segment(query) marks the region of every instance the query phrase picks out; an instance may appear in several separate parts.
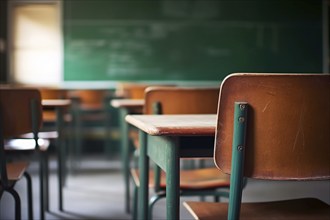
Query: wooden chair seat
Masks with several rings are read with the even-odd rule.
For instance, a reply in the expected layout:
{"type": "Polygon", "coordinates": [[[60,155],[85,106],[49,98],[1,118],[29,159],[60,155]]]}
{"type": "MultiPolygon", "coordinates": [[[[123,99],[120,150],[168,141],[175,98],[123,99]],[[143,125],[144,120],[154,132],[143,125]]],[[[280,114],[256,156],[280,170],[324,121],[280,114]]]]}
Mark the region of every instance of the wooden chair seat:
{"type": "MultiPolygon", "coordinates": [[[[102,111],[104,108],[102,100],[103,101],[101,98],[99,103],[81,103],[80,108],[80,110],[85,111],[102,111]]],[[[106,94],[101,94],[104,95],[106,94]]]]}
{"type": "Polygon", "coordinates": [[[28,167],[29,163],[27,162],[19,161],[21,162],[14,162],[6,164],[6,167],[8,175],[8,180],[11,181],[17,181],[22,178],[22,177],[24,173],[28,167]]]}
{"type": "MultiPolygon", "coordinates": [[[[285,201],[281,201],[253,203],[242,203],[241,208],[240,219],[243,220],[268,219],[274,219],[278,220],[285,219],[292,219],[301,220],[308,219],[329,220],[330,216],[330,206],[323,202],[317,199],[311,198],[307,198],[303,199],[297,199],[285,201]]],[[[195,219],[204,220],[216,220],[227,219],[228,207],[228,203],[197,202],[184,202],[184,205],[193,216],[195,219]]]]}
{"type": "MultiPolygon", "coordinates": [[[[43,113],[43,122],[46,123],[55,123],[57,119],[56,114],[56,112],[54,111],[48,111],[44,110],[43,113]]],[[[70,114],[65,114],[63,119],[64,119],[65,122],[71,122],[72,120],[72,118],[70,114]]]]}
{"type": "MultiPolygon", "coordinates": [[[[43,131],[38,133],[38,137],[41,139],[57,139],[58,137],[58,132],[56,131],[43,131]]],[[[27,133],[25,134],[24,134],[20,136],[21,138],[32,139],[33,137],[33,133],[27,133]]]]}
{"type": "MultiPolygon", "coordinates": [[[[24,153],[24,151],[34,151],[36,150],[35,141],[34,139],[12,139],[5,141],[4,147],[6,151],[15,151],[15,153],[24,153]]],[[[38,139],[38,143],[41,151],[47,151],[49,147],[50,143],[49,140],[45,139],[38,139]]]]}
{"type": "Polygon", "coordinates": [[[72,164],[72,169],[76,170],[81,161],[81,153],[82,155],[84,145],[87,143],[86,140],[100,140],[104,142],[104,148],[106,152],[110,151],[111,147],[109,143],[111,142],[109,134],[110,126],[110,116],[108,111],[109,101],[112,96],[112,92],[107,89],[79,89],[75,90],[68,91],[68,97],[70,97],[72,102],[72,115],[74,123],[74,127],[75,131],[74,138],[73,160],[75,160],[72,164]]]}
{"type": "Polygon", "coordinates": [[[128,136],[131,141],[132,141],[133,145],[136,149],[139,149],[140,145],[139,144],[139,131],[136,129],[130,129],[128,136]]]}
{"type": "MultiPolygon", "coordinates": [[[[220,173],[217,168],[203,168],[205,169],[183,170],[180,171],[180,188],[186,190],[191,190],[212,189],[222,187],[229,187],[230,179],[228,175],[220,173]]],[[[138,187],[140,186],[139,171],[138,169],[131,169],[131,174],[135,183],[138,187]]],[[[149,187],[154,187],[154,171],[150,169],[149,174],[149,187]]],[[[164,172],[161,172],[161,178],[160,187],[165,189],[166,185],[166,176],[164,172]]]]}
{"type": "Polygon", "coordinates": [[[90,112],[86,114],[82,113],[81,115],[81,119],[82,121],[87,123],[90,122],[95,122],[99,123],[100,122],[104,122],[104,120],[106,120],[106,116],[107,117],[105,113],[101,112],[97,112],[93,113],[90,112]]]}

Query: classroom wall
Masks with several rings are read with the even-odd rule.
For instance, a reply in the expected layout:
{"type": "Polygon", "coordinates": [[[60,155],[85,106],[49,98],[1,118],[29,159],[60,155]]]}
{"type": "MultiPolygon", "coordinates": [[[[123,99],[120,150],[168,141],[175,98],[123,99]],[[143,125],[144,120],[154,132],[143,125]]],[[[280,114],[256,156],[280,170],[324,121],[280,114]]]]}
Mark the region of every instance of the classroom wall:
{"type": "Polygon", "coordinates": [[[7,28],[8,16],[7,9],[8,1],[6,0],[1,0],[0,3],[0,83],[2,83],[6,82],[8,78],[7,77],[8,68],[7,67],[8,53],[6,44],[7,40],[7,28]]]}
{"type": "Polygon", "coordinates": [[[73,81],[83,81],[152,80],[169,81],[173,80],[186,81],[219,81],[231,72],[322,72],[322,0],[297,0],[251,0],[247,1],[203,0],[183,0],[179,1],[161,0],[156,1],[142,0],[126,0],[122,1],[114,0],[90,0],[63,1],[64,67],[64,80],[68,82],[73,81]]]}

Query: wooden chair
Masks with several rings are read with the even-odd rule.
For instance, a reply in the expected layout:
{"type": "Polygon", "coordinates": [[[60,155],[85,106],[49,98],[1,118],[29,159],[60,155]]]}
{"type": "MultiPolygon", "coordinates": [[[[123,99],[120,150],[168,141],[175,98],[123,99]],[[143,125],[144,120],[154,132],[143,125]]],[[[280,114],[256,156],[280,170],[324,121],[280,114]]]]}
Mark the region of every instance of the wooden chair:
{"type": "MultiPolygon", "coordinates": [[[[73,134],[74,128],[72,120],[71,111],[69,106],[65,107],[53,106],[55,105],[49,106],[43,106],[42,116],[43,114],[43,124],[42,131],[38,133],[40,138],[51,140],[56,148],[58,167],[58,195],[59,209],[63,212],[63,187],[65,184],[68,171],[67,168],[67,162],[68,156],[74,148],[74,141],[73,134]],[[64,152],[60,152],[62,148],[64,152]]],[[[68,100],[68,90],[64,89],[49,87],[39,88],[41,95],[42,100],[68,100]]],[[[49,211],[48,188],[48,178],[46,178],[46,189],[47,199],[45,203],[45,210],[49,211]]]]}
{"type": "MultiPolygon", "coordinates": [[[[46,99],[68,99],[68,91],[64,89],[54,88],[49,88],[45,87],[43,88],[39,88],[40,93],[43,100],[46,99]]],[[[53,125],[56,123],[56,110],[55,112],[53,108],[43,108],[43,120],[44,124],[47,123],[49,123],[53,125]]],[[[70,114],[69,113],[69,108],[66,112],[64,119],[66,123],[70,123],[72,119],[70,114]]]]}
{"type": "MultiPolygon", "coordinates": [[[[134,99],[145,99],[145,92],[148,87],[155,87],[159,88],[163,87],[167,88],[176,87],[173,85],[168,84],[170,85],[163,84],[165,85],[148,84],[128,83],[122,83],[119,88],[118,91],[120,91],[120,94],[123,94],[125,98],[134,99]]],[[[139,147],[139,142],[138,138],[139,134],[138,129],[132,128],[129,133],[129,137],[132,141],[134,146],[137,148],[139,147]]],[[[134,112],[130,112],[130,114],[141,114],[141,112],[140,112],[132,111],[134,112]]]]}
{"type": "Polygon", "coordinates": [[[0,181],[0,190],[9,192],[13,197],[15,201],[15,219],[21,219],[21,206],[20,197],[14,188],[17,181],[21,179],[23,175],[27,178],[28,200],[28,215],[29,219],[33,219],[32,196],[32,190],[31,177],[26,171],[29,162],[18,161],[20,162],[12,162],[8,163],[7,154],[8,152],[5,150],[6,140],[28,132],[33,132],[35,136],[33,146],[38,145],[37,136],[38,129],[40,128],[42,120],[41,115],[41,100],[39,91],[31,89],[20,89],[0,87],[0,170],[1,174],[0,181]]]}
{"type": "Polygon", "coordinates": [[[75,156],[76,166],[81,161],[82,147],[84,143],[84,138],[88,139],[99,140],[104,140],[104,148],[107,153],[110,147],[110,119],[109,110],[110,106],[109,101],[112,95],[108,89],[78,89],[76,90],[72,90],[68,92],[68,96],[72,99],[72,113],[75,126],[75,150],[74,154],[75,156]]]}
{"type": "MultiPolygon", "coordinates": [[[[175,87],[147,87],[145,94],[145,99],[144,114],[216,114],[219,91],[219,88],[175,87]]],[[[180,173],[180,188],[182,196],[203,196],[208,195],[215,196],[216,200],[218,200],[220,196],[228,197],[229,181],[229,176],[219,173],[215,167],[207,167],[188,170],[182,170],[180,173]],[[221,191],[220,189],[226,189],[221,191]]],[[[165,174],[161,172],[159,167],[155,167],[154,171],[150,171],[149,177],[150,187],[154,187],[155,191],[155,195],[150,199],[149,206],[149,217],[151,220],[153,205],[160,199],[166,196],[165,187],[165,174]]],[[[135,193],[140,184],[138,169],[132,169],[131,173],[136,186],[135,193]]],[[[137,199],[134,199],[134,210],[136,210],[137,199]]],[[[132,212],[135,216],[136,211],[132,212]]]]}
{"type": "Polygon", "coordinates": [[[330,219],[330,206],[318,199],[308,198],[252,203],[241,203],[242,193],[242,183],[243,177],[268,180],[294,181],[315,180],[328,180],[330,176],[329,164],[330,146],[330,74],[234,74],[227,77],[223,82],[220,90],[214,160],[220,171],[231,175],[231,179],[229,203],[219,203],[185,202],[184,204],[195,218],[200,220],[223,219],[330,219]]]}
{"type": "MultiPolygon", "coordinates": [[[[73,131],[72,119],[69,108],[60,107],[56,107],[42,104],[42,116],[43,120],[42,129],[38,133],[39,138],[43,139],[43,143],[47,143],[41,145],[42,152],[44,152],[44,156],[48,157],[47,153],[48,147],[52,146],[56,146],[57,153],[58,169],[59,191],[59,208],[62,212],[63,208],[63,188],[65,181],[66,174],[67,174],[65,153],[60,156],[60,152],[59,148],[63,148],[68,149],[61,145],[69,146],[67,145],[73,145],[72,137],[70,140],[70,144],[68,140],[69,131],[73,131]],[[63,123],[59,123],[58,118],[58,111],[61,111],[61,116],[63,116],[63,123]],[[62,132],[62,136],[58,135],[60,130],[62,132]],[[51,145],[49,141],[52,141],[51,145]]],[[[67,99],[67,90],[63,89],[56,88],[50,87],[39,87],[38,90],[40,91],[42,100],[56,100],[67,99]]],[[[46,159],[45,176],[44,182],[45,180],[45,210],[49,212],[49,191],[48,174],[49,169],[48,166],[48,158],[46,159]]],[[[17,147],[17,139],[7,143],[6,148],[10,150],[16,150],[21,148],[19,143],[17,147]]],[[[20,138],[33,139],[33,133],[27,133],[20,136],[20,138]]],[[[30,150],[34,152],[35,148],[32,143],[29,148],[24,151],[30,150]]],[[[32,88],[34,87],[28,86],[23,87],[26,88],[32,88]]]]}

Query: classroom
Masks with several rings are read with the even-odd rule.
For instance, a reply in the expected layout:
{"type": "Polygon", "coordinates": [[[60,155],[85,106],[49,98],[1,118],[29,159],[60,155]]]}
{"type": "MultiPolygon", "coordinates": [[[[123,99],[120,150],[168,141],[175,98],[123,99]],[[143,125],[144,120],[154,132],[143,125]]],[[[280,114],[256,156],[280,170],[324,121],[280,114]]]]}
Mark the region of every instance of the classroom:
{"type": "Polygon", "coordinates": [[[0,0],[0,219],[169,219],[330,219],[330,214],[330,69],[330,0],[99,0],[0,0]]]}

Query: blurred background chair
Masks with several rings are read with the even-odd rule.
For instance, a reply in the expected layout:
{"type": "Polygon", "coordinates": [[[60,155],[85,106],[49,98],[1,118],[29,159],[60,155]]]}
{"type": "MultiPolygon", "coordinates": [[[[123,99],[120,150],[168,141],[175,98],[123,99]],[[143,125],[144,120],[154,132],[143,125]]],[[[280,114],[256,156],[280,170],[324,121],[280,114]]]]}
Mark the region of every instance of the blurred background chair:
{"type": "MultiPolygon", "coordinates": [[[[68,172],[67,166],[68,156],[73,148],[74,142],[74,129],[73,125],[70,106],[71,102],[67,96],[67,90],[53,87],[42,87],[37,89],[40,91],[42,100],[42,111],[43,121],[41,130],[38,134],[39,138],[50,140],[49,150],[49,154],[51,153],[55,154],[57,163],[58,189],[58,195],[59,209],[63,211],[63,189],[68,172]]],[[[45,210],[49,211],[49,189],[48,177],[45,180],[45,195],[45,210]]],[[[33,133],[30,133],[20,136],[24,138],[33,138],[33,133]]],[[[52,168],[47,164],[46,173],[52,168]]]]}
{"type": "MultiPolygon", "coordinates": [[[[128,114],[142,114],[143,107],[144,103],[144,94],[145,90],[148,86],[157,85],[155,84],[149,84],[130,82],[119,82],[117,86],[115,93],[115,98],[111,102],[112,107],[119,116],[120,136],[121,141],[120,146],[123,174],[125,186],[125,202],[126,212],[129,213],[130,211],[130,155],[134,150],[134,146],[138,146],[138,130],[135,128],[128,125],[125,120],[125,116],[128,114]],[[132,143],[134,141],[137,143],[132,143]]],[[[159,84],[158,86],[175,86],[173,85],[159,84]]]]}
{"type": "Polygon", "coordinates": [[[69,90],[68,95],[72,101],[72,112],[75,135],[75,141],[73,155],[73,171],[79,167],[82,160],[82,154],[85,149],[89,154],[99,150],[103,150],[108,157],[116,149],[111,149],[112,137],[113,136],[111,127],[110,106],[110,100],[113,94],[109,89],[86,89],[80,90],[69,90]]]}
{"type": "MultiPolygon", "coordinates": [[[[216,114],[217,110],[218,97],[219,93],[219,88],[183,87],[148,87],[145,92],[145,96],[144,114],[216,114]]],[[[224,174],[219,173],[214,164],[206,165],[205,160],[190,160],[184,159],[182,165],[188,162],[188,166],[183,166],[180,175],[180,192],[182,196],[213,196],[217,202],[221,196],[228,197],[229,181],[229,176],[224,174]]],[[[149,218],[152,219],[152,209],[154,204],[160,199],[166,196],[165,173],[160,171],[159,167],[155,165],[155,169],[149,173],[149,179],[150,187],[154,187],[155,195],[149,200],[149,218]]],[[[131,172],[135,186],[134,210],[133,215],[136,220],[137,200],[137,192],[140,184],[138,168],[133,168],[131,172]]],[[[134,144],[138,144],[139,140],[133,140],[134,144]]],[[[136,145],[137,149],[140,147],[136,145]]]]}
{"type": "Polygon", "coordinates": [[[138,83],[130,82],[121,82],[117,84],[117,88],[116,89],[115,94],[117,98],[138,99],[143,99],[144,97],[144,93],[145,89],[149,86],[152,86],[149,84],[138,83]]]}

